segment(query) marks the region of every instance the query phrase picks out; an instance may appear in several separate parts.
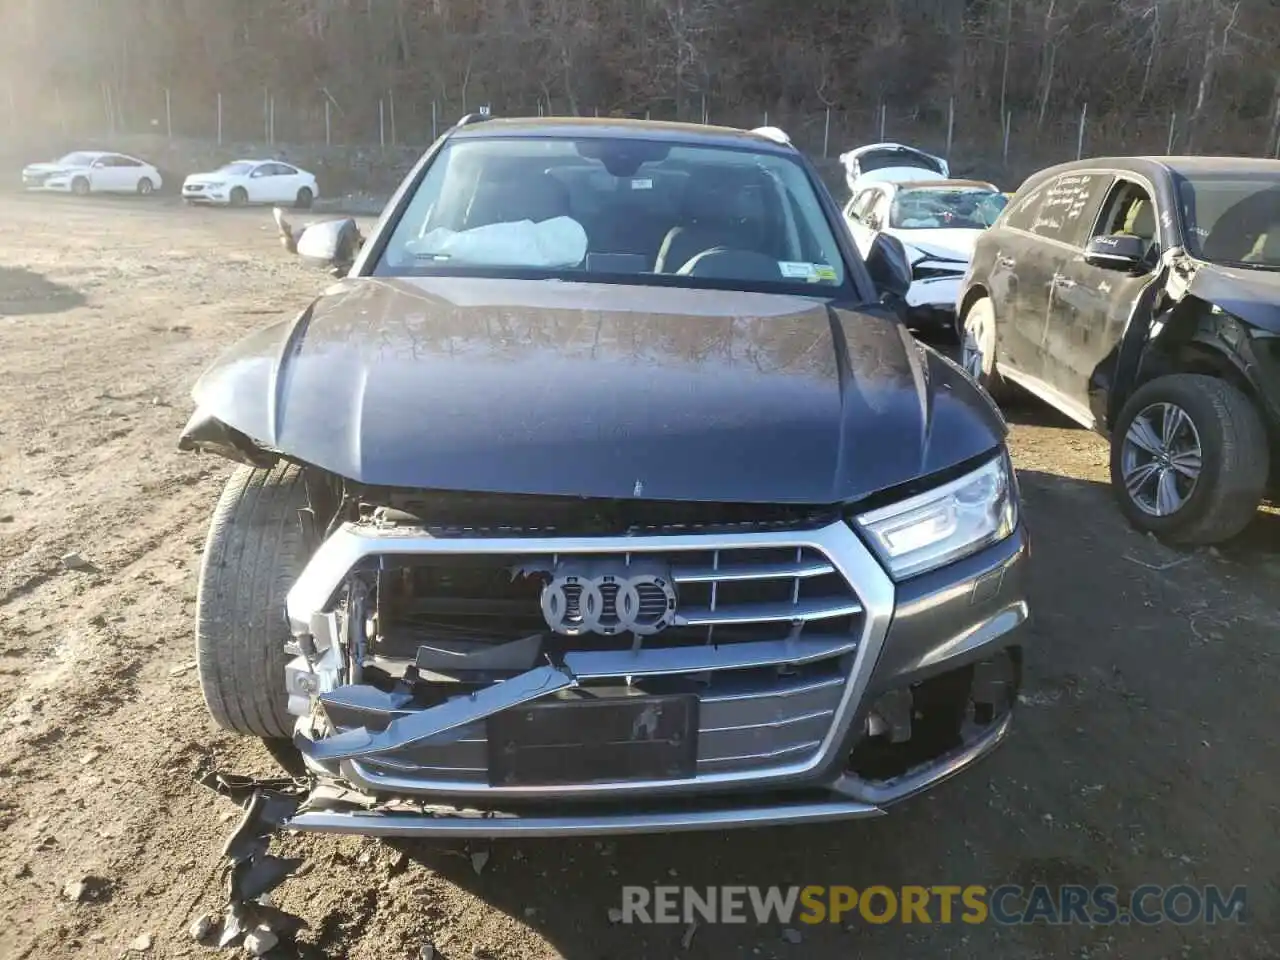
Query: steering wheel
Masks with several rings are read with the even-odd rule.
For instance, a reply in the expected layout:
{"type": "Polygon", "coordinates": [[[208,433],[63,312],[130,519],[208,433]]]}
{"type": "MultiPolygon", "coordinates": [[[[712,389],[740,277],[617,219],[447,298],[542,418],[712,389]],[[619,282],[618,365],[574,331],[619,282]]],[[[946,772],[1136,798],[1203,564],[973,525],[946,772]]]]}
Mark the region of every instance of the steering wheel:
{"type": "Polygon", "coordinates": [[[703,250],[687,261],[676,271],[676,275],[693,277],[749,281],[771,281],[783,279],[781,269],[776,260],[760,252],[718,246],[703,250]]]}

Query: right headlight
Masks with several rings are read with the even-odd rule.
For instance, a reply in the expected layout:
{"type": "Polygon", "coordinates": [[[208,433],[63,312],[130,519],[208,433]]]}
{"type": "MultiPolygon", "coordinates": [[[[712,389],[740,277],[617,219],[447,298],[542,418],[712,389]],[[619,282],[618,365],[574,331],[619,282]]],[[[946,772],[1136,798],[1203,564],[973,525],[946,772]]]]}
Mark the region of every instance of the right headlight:
{"type": "Polygon", "coordinates": [[[960,559],[1009,536],[1017,524],[1017,492],[1011,464],[1006,453],[1002,454],[973,471],[934,489],[893,504],[857,516],[854,521],[867,536],[895,579],[902,579],[929,571],[960,559]]]}

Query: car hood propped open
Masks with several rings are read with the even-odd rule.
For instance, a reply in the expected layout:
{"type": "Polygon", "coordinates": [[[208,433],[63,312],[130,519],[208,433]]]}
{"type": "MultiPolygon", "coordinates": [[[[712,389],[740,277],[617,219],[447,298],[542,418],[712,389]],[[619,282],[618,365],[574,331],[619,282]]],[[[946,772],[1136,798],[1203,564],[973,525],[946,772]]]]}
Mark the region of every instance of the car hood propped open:
{"type": "Polygon", "coordinates": [[[269,449],[365,484],[503,493],[735,502],[828,503],[847,501],[918,478],[994,449],[1006,430],[998,413],[949,361],[916,344],[899,324],[883,316],[834,309],[818,298],[709,290],[518,280],[364,278],[338,282],[295,321],[273,325],[237,344],[200,379],[194,390],[199,416],[212,416],[269,449]]]}

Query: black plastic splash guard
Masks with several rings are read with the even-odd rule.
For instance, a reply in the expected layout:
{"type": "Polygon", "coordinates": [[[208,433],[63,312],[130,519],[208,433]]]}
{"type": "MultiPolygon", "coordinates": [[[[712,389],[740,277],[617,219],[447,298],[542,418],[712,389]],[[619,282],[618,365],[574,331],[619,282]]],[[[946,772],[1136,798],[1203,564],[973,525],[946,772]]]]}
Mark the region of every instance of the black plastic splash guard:
{"type": "Polygon", "coordinates": [[[492,786],[542,786],[642,780],[690,779],[696,772],[698,698],[692,694],[665,696],[639,696],[568,700],[507,710],[487,718],[489,779],[492,786]]]}

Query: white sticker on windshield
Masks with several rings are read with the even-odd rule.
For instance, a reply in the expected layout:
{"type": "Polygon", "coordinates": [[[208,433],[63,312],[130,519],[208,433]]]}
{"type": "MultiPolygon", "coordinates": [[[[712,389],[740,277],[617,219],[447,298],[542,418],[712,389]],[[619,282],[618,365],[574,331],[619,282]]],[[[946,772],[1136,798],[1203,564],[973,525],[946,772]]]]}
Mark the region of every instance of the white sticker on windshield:
{"type": "Polygon", "coordinates": [[[644,178],[631,179],[631,190],[648,190],[652,189],[653,185],[652,179],[644,178]]]}
{"type": "Polygon", "coordinates": [[[817,280],[817,269],[815,264],[806,262],[795,262],[779,261],[779,267],[783,277],[796,279],[817,280]]]}

